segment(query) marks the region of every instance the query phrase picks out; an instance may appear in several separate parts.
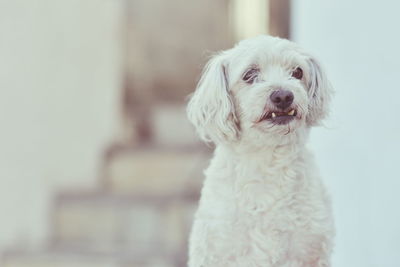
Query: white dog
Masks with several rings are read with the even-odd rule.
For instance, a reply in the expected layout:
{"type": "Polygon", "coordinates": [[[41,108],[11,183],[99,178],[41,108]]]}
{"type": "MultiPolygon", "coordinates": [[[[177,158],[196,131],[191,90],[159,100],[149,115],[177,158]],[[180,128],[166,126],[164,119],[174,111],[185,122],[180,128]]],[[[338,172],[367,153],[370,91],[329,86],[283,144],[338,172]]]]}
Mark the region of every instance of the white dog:
{"type": "Polygon", "coordinates": [[[279,266],[294,267],[303,266],[330,266],[330,257],[334,232],[329,199],[322,184],[310,153],[305,146],[311,127],[318,124],[326,115],[332,89],[320,66],[314,58],[290,41],[270,36],[260,36],[255,38],[242,41],[232,49],[219,53],[210,60],[188,105],[188,116],[203,140],[215,142],[216,147],[214,157],[205,173],[206,177],[190,238],[189,267],[196,267],[257,267],[279,266]]]}

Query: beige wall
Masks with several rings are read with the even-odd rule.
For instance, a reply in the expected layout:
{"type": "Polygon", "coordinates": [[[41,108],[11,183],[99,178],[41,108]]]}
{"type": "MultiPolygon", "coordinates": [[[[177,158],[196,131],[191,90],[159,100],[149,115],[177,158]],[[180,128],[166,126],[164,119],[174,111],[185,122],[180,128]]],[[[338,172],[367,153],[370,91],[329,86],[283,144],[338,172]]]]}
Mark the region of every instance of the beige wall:
{"type": "Polygon", "coordinates": [[[122,1],[104,0],[35,0],[15,0],[11,1],[1,0],[0,7],[0,246],[17,241],[23,243],[29,243],[33,240],[43,240],[47,233],[49,199],[53,190],[63,186],[92,186],[96,178],[101,152],[112,138],[117,127],[121,69],[121,27],[122,1]]]}

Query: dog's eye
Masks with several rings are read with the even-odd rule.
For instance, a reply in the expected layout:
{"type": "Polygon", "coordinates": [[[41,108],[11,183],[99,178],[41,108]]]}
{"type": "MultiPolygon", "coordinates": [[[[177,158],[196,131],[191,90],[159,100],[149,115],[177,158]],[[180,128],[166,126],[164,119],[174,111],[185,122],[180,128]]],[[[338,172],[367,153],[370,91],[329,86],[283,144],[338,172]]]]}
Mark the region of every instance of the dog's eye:
{"type": "Polygon", "coordinates": [[[303,74],[303,70],[299,67],[297,67],[297,68],[293,70],[291,76],[295,78],[300,80],[301,78],[302,80],[303,74]]]}
{"type": "Polygon", "coordinates": [[[254,69],[250,69],[244,74],[242,79],[247,83],[253,83],[256,78],[257,78],[259,71],[258,69],[252,68],[254,69]]]}

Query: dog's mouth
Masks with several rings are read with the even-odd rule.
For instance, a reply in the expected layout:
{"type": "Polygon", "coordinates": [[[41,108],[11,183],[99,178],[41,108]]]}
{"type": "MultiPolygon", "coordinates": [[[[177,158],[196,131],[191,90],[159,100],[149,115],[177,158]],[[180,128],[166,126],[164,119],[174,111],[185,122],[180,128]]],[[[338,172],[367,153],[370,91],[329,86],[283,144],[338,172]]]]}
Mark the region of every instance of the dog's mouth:
{"type": "Polygon", "coordinates": [[[296,118],[297,114],[297,110],[292,108],[287,111],[271,110],[267,112],[260,118],[260,122],[265,120],[269,121],[274,124],[282,125],[287,124],[296,118]]]}

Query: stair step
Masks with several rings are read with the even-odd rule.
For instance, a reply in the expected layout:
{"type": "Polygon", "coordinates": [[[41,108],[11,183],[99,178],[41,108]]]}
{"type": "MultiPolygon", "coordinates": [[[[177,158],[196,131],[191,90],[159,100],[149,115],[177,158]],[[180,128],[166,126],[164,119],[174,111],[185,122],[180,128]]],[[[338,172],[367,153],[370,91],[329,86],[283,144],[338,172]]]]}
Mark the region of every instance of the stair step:
{"type": "Polygon", "coordinates": [[[159,255],[174,261],[185,261],[188,235],[192,222],[193,215],[197,205],[197,200],[189,198],[184,199],[173,196],[166,196],[158,198],[146,196],[127,196],[108,194],[100,192],[82,192],[80,193],[65,193],[57,198],[53,218],[53,243],[60,248],[99,253],[116,253],[130,255],[136,255],[140,258],[145,259],[159,255]]]}
{"type": "Polygon", "coordinates": [[[1,259],[0,263],[2,267],[176,267],[177,265],[164,259],[150,258],[143,261],[130,258],[122,258],[116,255],[112,256],[107,256],[95,254],[86,254],[68,251],[59,251],[55,250],[45,251],[25,251],[12,252],[6,252],[1,259]]]}
{"type": "Polygon", "coordinates": [[[152,108],[152,112],[150,114],[150,121],[152,129],[152,141],[157,145],[163,147],[194,147],[199,146],[200,140],[197,136],[193,127],[187,118],[186,111],[186,106],[182,105],[166,104],[158,104],[152,108]]]}
{"type": "Polygon", "coordinates": [[[122,265],[118,263],[118,261],[110,259],[106,259],[99,257],[89,256],[84,256],[75,254],[65,253],[56,253],[34,252],[20,252],[16,253],[12,253],[4,255],[1,262],[1,267],[122,267],[122,265]]]}
{"type": "Polygon", "coordinates": [[[146,149],[127,150],[116,153],[112,156],[106,170],[106,175],[104,183],[105,189],[118,194],[143,194],[159,196],[164,195],[171,195],[190,194],[198,196],[203,179],[203,171],[209,162],[210,152],[203,149],[189,150],[175,150],[144,148],[146,149]]]}

